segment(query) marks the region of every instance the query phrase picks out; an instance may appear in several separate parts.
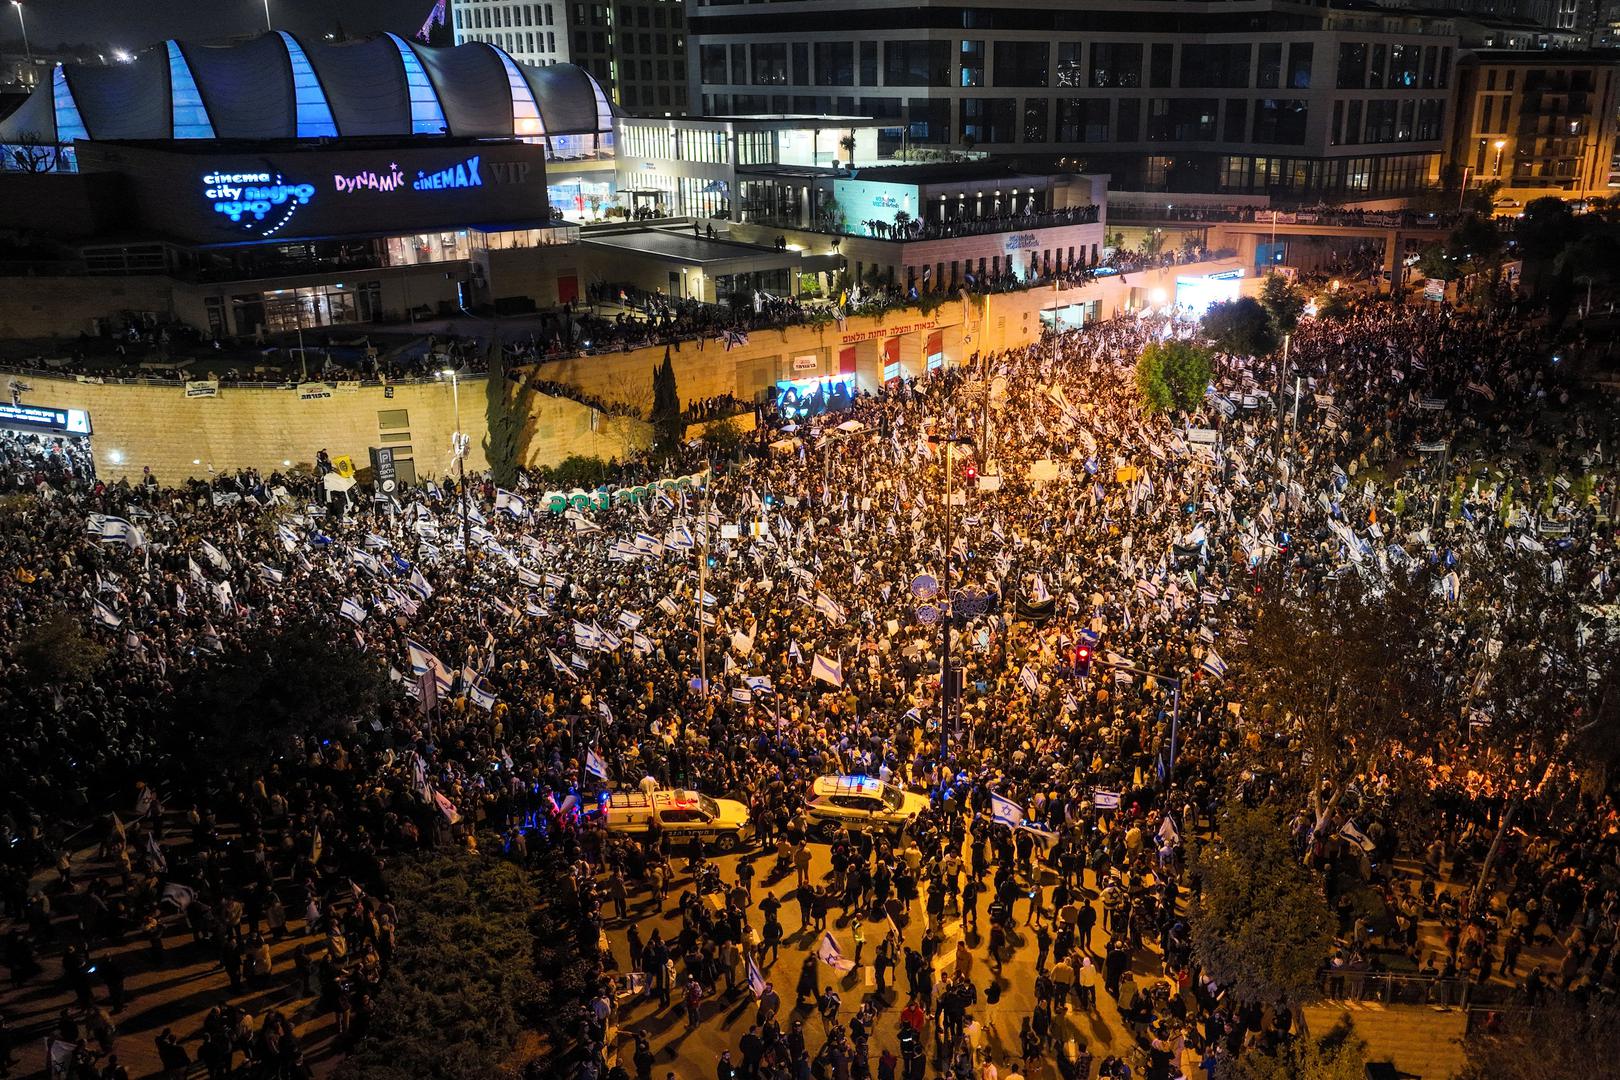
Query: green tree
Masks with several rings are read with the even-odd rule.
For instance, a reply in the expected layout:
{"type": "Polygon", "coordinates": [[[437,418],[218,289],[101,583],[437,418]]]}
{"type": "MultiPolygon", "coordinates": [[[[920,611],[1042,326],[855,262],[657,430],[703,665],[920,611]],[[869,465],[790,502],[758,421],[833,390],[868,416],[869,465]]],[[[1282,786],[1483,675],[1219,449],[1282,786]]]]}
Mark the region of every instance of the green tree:
{"type": "Polygon", "coordinates": [[[1322,1036],[1300,1035],[1283,1043],[1270,1052],[1258,1046],[1248,1048],[1236,1059],[1230,1072],[1231,1080],[1366,1080],[1366,1045],[1353,1035],[1348,1016],[1344,1016],[1335,1026],[1322,1036]]]}
{"type": "Polygon", "coordinates": [[[1320,877],[1294,857],[1285,826],[1272,807],[1248,808],[1236,803],[1221,816],[1217,841],[1202,847],[1196,860],[1203,884],[1190,906],[1193,954],[1207,976],[1225,987],[1237,1003],[1262,1005],[1285,1004],[1293,1008],[1317,996],[1317,971],[1332,949],[1334,920],[1326,902],[1320,877]]]}
{"type": "Polygon", "coordinates": [[[1319,305],[1317,313],[1318,317],[1330,321],[1343,321],[1349,318],[1353,312],[1353,308],[1346,290],[1341,289],[1328,292],[1319,305]]]}
{"type": "Polygon", "coordinates": [[[684,439],[684,426],[683,411],[669,349],[667,345],[662,363],[655,368],[653,379],[653,401],[651,417],[655,430],[655,445],[658,450],[665,453],[672,453],[678,450],[684,439]]]}
{"type": "Polygon", "coordinates": [[[729,458],[734,455],[744,439],[744,433],[735,417],[728,417],[712,421],[704,426],[703,442],[712,457],[729,458]]]}
{"type": "Polygon", "coordinates": [[[1576,236],[1577,224],[1570,206],[1560,198],[1550,196],[1531,200],[1515,224],[1515,248],[1525,263],[1525,276],[1538,294],[1544,293],[1555,278],[1554,267],[1557,257],[1576,236]]]}
{"type": "Polygon", "coordinates": [[[1266,276],[1260,295],[1260,302],[1270,316],[1273,326],[1279,335],[1293,332],[1306,305],[1306,298],[1302,291],[1281,274],[1273,272],[1266,276]]]}
{"type": "Polygon", "coordinates": [[[1390,747],[1417,737],[1418,721],[1435,704],[1433,670],[1441,662],[1431,643],[1429,614],[1434,579],[1426,572],[1407,578],[1393,577],[1378,590],[1369,589],[1359,574],[1329,580],[1319,589],[1300,593],[1281,580],[1266,581],[1247,641],[1227,658],[1247,688],[1246,710],[1256,710],[1261,723],[1287,740],[1266,740],[1264,753],[1275,756],[1260,764],[1286,784],[1288,796],[1309,803],[1321,828],[1359,774],[1395,767],[1387,758],[1390,747]]]}
{"type": "Polygon", "coordinates": [[[486,412],[487,430],[484,447],[494,481],[500,487],[509,488],[515,485],[525,443],[524,435],[528,422],[535,392],[531,381],[518,373],[510,378],[502,346],[498,341],[492,343],[488,353],[488,374],[486,382],[486,412]]]}
{"type": "Polygon", "coordinates": [[[341,1080],[403,1080],[408,1077],[466,1080],[515,1077],[520,1066],[515,1050],[524,1028],[544,1021],[547,989],[535,969],[535,938],[530,925],[541,899],[533,883],[513,864],[460,850],[415,854],[390,867],[385,881],[398,911],[398,932],[393,960],[376,999],[370,1029],[337,1071],[341,1080]]]}
{"type": "Polygon", "coordinates": [[[1137,387],[1142,397],[1144,409],[1150,412],[1194,409],[1203,401],[1212,371],[1211,359],[1208,349],[1177,339],[1149,343],[1138,358],[1136,374],[1137,387]]]}
{"type": "Polygon", "coordinates": [[[1280,341],[1270,315],[1260,302],[1251,297],[1240,298],[1211,305],[1203,317],[1203,332],[1221,351],[1234,356],[1258,357],[1267,355],[1276,349],[1280,341]]]}
{"type": "Polygon", "coordinates": [[[175,715],[186,720],[171,733],[171,751],[179,761],[192,763],[207,777],[223,766],[252,770],[264,769],[281,755],[297,751],[301,739],[342,735],[365,721],[381,715],[394,693],[386,667],[374,654],[360,649],[348,633],[336,638],[316,620],[308,617],[277,628],[265,627],[251,633],[241,645],[192,672],[178,690],[175,715]]]}
{"type": "Polygon", "coordinates": [[[16,659],[31,680],[44,686],[78,682],[92,677],[106,658],[106,649],[84,633],[82,620],[59,608],[45,614],[37,624],[25,631],[17,642],[16,659]]]}

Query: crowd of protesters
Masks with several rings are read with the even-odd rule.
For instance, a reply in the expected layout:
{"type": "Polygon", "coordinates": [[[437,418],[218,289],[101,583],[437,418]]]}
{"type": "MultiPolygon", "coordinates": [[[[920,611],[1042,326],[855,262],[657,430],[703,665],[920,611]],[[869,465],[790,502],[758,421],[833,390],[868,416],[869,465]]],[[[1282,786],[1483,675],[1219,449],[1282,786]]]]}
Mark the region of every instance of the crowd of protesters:
{"type": "MultiPolygon", "coordinates": [[[[1293,1033],[1288,1010],[1235,1005],[1198,970],[1189,948],[1187,839],[1210,829],[1224,799],[1264,800],[1281,786],[1255,749],[1288,736],[1285,719],[1243,709],[1242,637],[1254,614],[1254,575],[1277,567],[1302,592],[1341,574],[1386,575],[1433,561],[1456,573],[1453,597],[1435,597],[1437,677],[1460,689],[1480,671],[1503,560],[1532,549],[1577,601],[1600,611],[1616,601],[1615,479],[1603,455],[1615,418],[1568,387],[1541,331],[1492,316],[1368,305],[1343,322],[1306,322],[1292,338],[1289,379],[1300,378],[1299,423],[1278,439],[1270,362],[1225,358],[1192,428],[1220,431],[1213,449],[1139,404],[1133,360],[1147,342],[1197,333],[1194,324],[1159,316],[1112,321],[864,395],[819,426],[858,422],[835,439],[765,430],[740,463],[667,462],[668,484],[605,495],[610,505],[550,512],[548,494],[521,477],[512,492],[472,478],[472,553],[461,551],[460,494],[449,482],[397,499],[323,504],[318,479],[252,472],[178,486],[97,480],[80,447],[32,436],[1,438],[0,606],[4,615],[0,772],[6,796],[5,964],[21,987],[59,972],[76,998],[46,1033],[68,1076],[117,1078],[125,968],[214,953],[232,985],[202,1025],[163,1031],[157,1049],[175,1076],[195,1057],[215,1075],[305,1076],[300,1039],[284,1013],[247,1014],[238,992],[282,981],[354,1039],[363,1035],[395,930],[380,867],[395,852],[447,842],[515,856],[544,845],[562,851],[588,915],[622,934],[652,998],[702,1024],[721,988],[747,993],[749,964],[764,975],[745,1035],[717,1069],[751,1077],[1004,1075],[1054,1060],[1065,1076],[1186,1076],[1293,1033]],[[164,708],[178,686],[256,630],[310,619],[391,665],[401,693],[377,724],[306,746],[263,775],[177,776],[165,749],[184,720],[164,708]],[[693,788],[747,803],[752,851],[777,862],[768,885],[745,859],[730,880],[662,835],[610,836],[577,812],[604,783],[693,788]],[[931,797],[901,837],[835,832],[830,875],[811,878],[803,794],[818,775],[871,774],[931,797]],[[813,961],[794,974],[775,968],[791,900],[805,928],[840,910],[845,954],[873,967],[879,994],[847,1007],[813,961]],[[17,644],[64,609],[107,651],[93,680],[27,679],[17,644]],[[1010,956],[1037,950],[1033,1010],[1016,1019],[1017,1065],[987,1043],[1010,956]],[[1077,681],[1066,652],[1084,631],[1100,635],[1109,661],[1180,678],[1178,743],[1170,750],[1170,685],[1109,668],[1077,681]],[[1089,1048],[1064,1024],[1107,994],[1134,1037],[1130,1047],[1089,1048]],[[943,506],[941,471],[962,461],[943,441],[959,437],[1000,481],[943,506]],[[958,606],[951,654],[964,671],[956,716],[939,723],[942,592],[958,606]],[[93,820],[114,873],[81,880],[60,820],[93,820]],[[679,906],[680,934],[643,937],[622,906],[630,889],[679,906]],[[1008,829],[992,790],[1039,828],[1008,829]],[[896,1038],[875,1037],[877,1013],[901,1009],[896,1038]],[[784,997],[821,1012],[814,1038],[784,997]],[[1445,439],[1447,468],[1421,449],[1445,439]]],[[[1446,882],[1480,863],[1506,792],[1459,759],[1435,770],[1442,812],[1421,829],[1384,824],[1387,783],[1369,775],[1321,821],[1302,808],[1293,828],[1302,859],[1371,878],[1390,915],[1373,920],[1338,897],[1341,978],[1405,956],[1435,974],[1524,981],[1523,995],[1614,993],[1616,807],[1562,772],[1536,788],[1482,912],[1446,882]],[[1390,873],[1396,855],[1423,860],[1419,879],[1390,873]],[[1550,969],[1518,958],[1532,941],[1550,969]]],[[[570,1070],[654,1074],[652,1047],[614,1043],[616,1004],[604,986],[570,1070]]]]}

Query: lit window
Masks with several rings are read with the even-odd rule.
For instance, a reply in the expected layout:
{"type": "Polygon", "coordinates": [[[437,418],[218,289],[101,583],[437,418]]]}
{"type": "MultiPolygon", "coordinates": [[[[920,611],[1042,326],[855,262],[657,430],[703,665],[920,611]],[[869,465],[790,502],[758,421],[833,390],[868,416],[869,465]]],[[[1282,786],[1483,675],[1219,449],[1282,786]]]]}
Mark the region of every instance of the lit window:
{"type": "Polygon", "coordinates": [[[290,34],[284,31],[277,31],[287,49],[293,77],[296,112],[296,133],[298,138],[336,137],[339,133],[319,80],[302,48],[290,34]]]}
{"type": "Polygon", "coordinates": [[[177,41],[167,40],[171,85],[173,138],[213,139],[215,135],[207,110],[190,68],[177,41]]]}
{"type": "Polygon", "coordinates": [[[61,64],[56,64],[53,73],[53,99],[58,142],[63,144],[76,140],[88,140],[89,136],[61,64]]]}
{"type": "Polygon", "coordinates": [[[448,127],[441,104],[424,68],[411,46],[398,36],[390,32],[386,35],[395,43],[400,53],[405,72],[410,101],[412,129],[413,134],[440,134],[448,132],[448,127]]]}

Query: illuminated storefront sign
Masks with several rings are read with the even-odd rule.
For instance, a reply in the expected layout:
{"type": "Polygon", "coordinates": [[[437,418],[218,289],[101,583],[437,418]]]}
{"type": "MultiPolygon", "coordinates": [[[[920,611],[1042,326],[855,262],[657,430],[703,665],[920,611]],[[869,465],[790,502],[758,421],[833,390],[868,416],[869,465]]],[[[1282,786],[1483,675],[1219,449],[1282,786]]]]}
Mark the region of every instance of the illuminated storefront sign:
{"type": "Polygon", "coordinates": [[[202,178],[204,196],[210,200],[213,211],[241,227],[243,231],[267,237],[279,231],[291,221],[298,208],[309,203],[315,193],[314,185],[304,183],[287,183],[279,173],[259,172],[217,172],[208,172],[202,178]],[[282,211],[272,219],[272,211],[282,211]]]}
{"type": "Polygon", "coordinates": [[[352,193],[365,190],[384,192],[390,192],[399,189],[405,185],[405,177],[396,163],[390,163],[387,169],[380,173],[368,170],[351,175],[333,174],[334,187],[338,193],[352,193]]]}
{"type": "Polygon", "coordinates": [[[480,172],[480,155],[474,155],[464,162],[448,168],[429,173],[419,171],[412,187],[419,191],[478,187],[482,186],[482,178],[480,172]]]}

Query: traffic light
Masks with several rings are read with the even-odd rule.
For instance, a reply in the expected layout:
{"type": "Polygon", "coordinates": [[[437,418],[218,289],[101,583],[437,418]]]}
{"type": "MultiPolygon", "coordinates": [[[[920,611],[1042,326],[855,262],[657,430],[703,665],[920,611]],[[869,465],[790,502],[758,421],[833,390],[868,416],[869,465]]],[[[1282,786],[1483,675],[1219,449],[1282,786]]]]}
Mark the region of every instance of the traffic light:
{"type": "Polygon", "coordinates": [[[1088,678],[1096,649],[1100,643],[1100,635],[1090,630],[1082,630],[1079,634],[1079,639],[1072,651],[1072,666],[1077,680],[1088,678]]]}
{"type": "Polygon", "coordinates": [[[964,476],[967,481],[972,481],[976,479],[977,473],[977,468],[975,462],[969,461],[966,465],[964,471],[964,476]]]}

